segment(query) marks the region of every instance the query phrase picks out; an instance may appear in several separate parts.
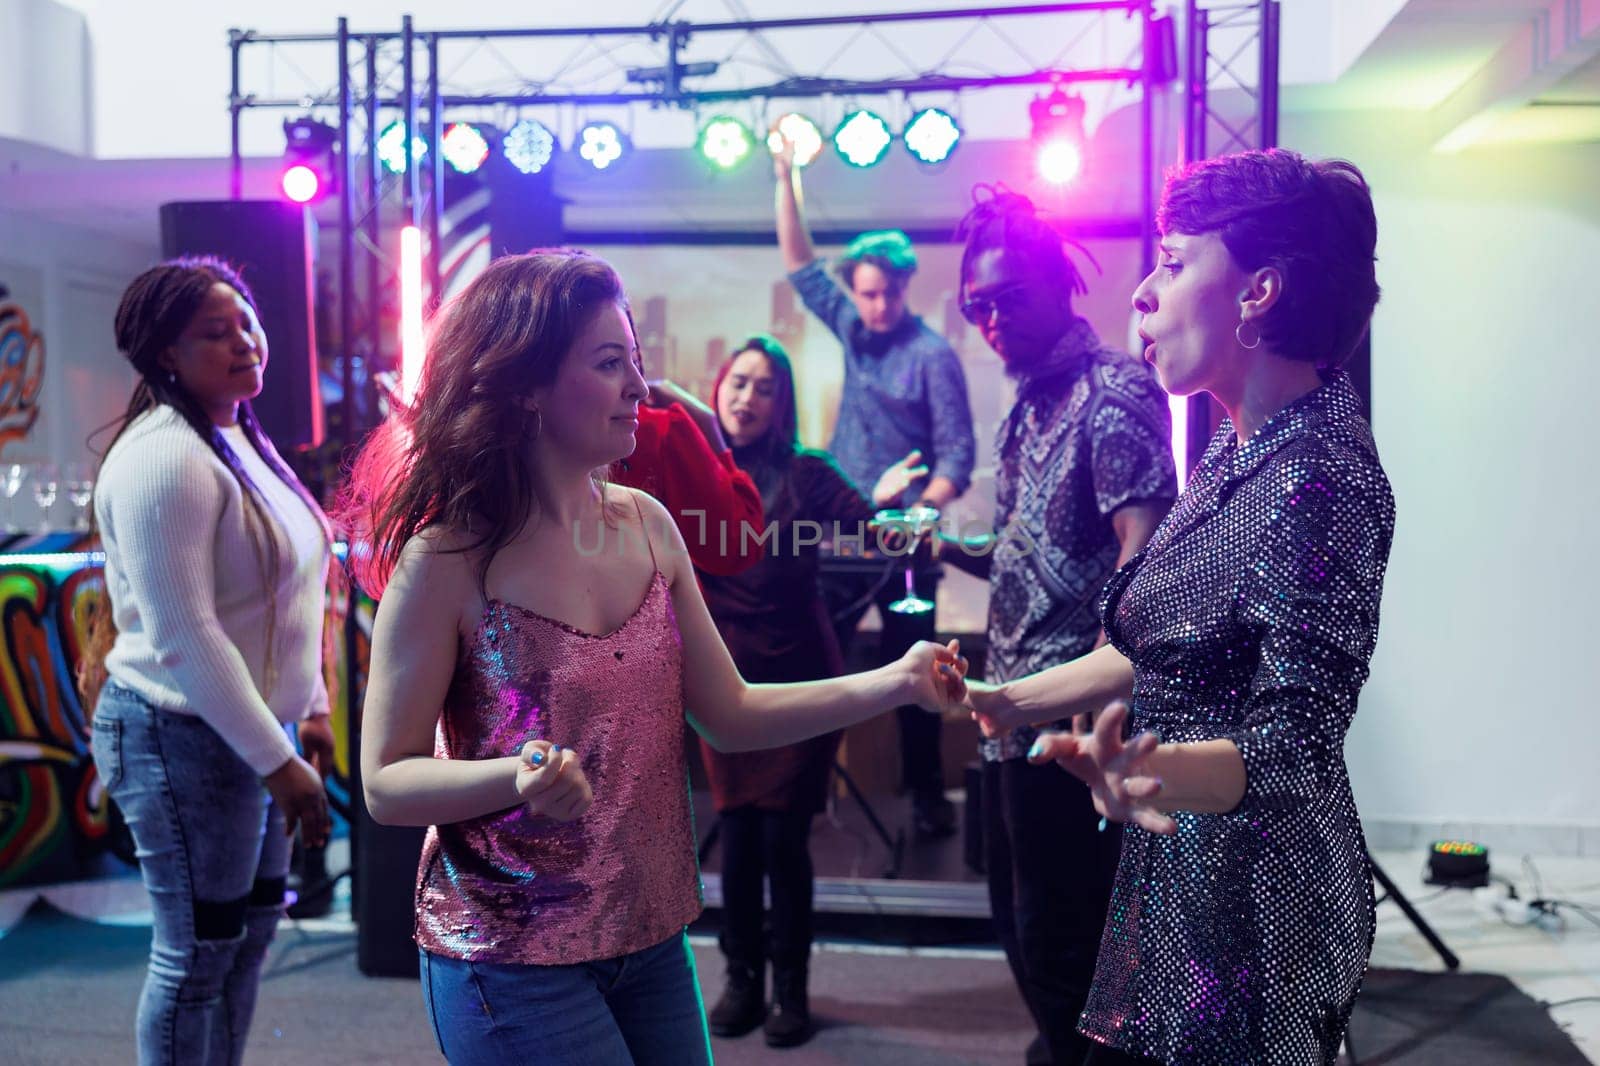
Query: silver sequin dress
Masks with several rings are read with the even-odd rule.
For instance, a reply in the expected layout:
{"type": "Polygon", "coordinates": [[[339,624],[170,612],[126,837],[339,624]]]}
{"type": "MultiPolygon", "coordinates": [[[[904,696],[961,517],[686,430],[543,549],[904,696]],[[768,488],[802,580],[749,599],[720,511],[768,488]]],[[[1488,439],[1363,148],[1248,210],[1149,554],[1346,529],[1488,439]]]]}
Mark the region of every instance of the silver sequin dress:
{"type": "Polygon", "coordinates": [[[1079,1025],[1083,1033],[1117,1048],[1173,1064],[1298,1066],[1333,1062],[1366,966],[1374,930],[1373,897],[1364,840],[1342,752],[1376,638],[1382,584],[1393,531],[1394,501],[1355,392],[1341,373],[1323,386],[1281,410],[1242,447],[1225,419],[1185,490],[1144,551],[1111,578],[1102,604],[1108,636],[1135,666],[1132,728],[1155,731],[1165,743],[1228,738],[1239,746],[1248,772],[1245,799],[1227,815],[1178,813],[1176,836],[1161,836],[1128,826],[1091,995],[1079,1025]]]}

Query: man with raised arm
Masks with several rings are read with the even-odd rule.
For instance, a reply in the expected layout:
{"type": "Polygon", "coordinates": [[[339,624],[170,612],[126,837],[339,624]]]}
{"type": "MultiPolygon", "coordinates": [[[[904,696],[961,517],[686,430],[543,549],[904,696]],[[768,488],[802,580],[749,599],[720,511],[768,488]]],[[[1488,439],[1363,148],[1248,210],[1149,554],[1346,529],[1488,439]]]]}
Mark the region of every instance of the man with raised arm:
{"type": "MultiPolygon", "coordinates": [[[[775,153],[777,233],[786,271],[803,303],[841,340],[845,373],[838,416],[829,451],[857,486],[871,488],[888,467],[918,451],[929,473],[911,482],[900,506],[922,504],[942,510],[967,489],[976,457],[965,375],[952,347],[906,307],[905,290],[917,262],[908,237],[899,231],[874,231],[856,237],[835,266],[836,281],[816,255],[804,218],[800,168],[794,164],[794,145],[785,138],[775,153]]],[[[941,722],[911,707],[898,710],[903,781],[913,800],[914,827],[921,836],[947,836],[955,831],[954,809],[943,794],[940,748],[941,722]]],[[[896,615],[886,605],[904,593],[890,580],[869,597],[872,581],[829,581],[825,590],[844,647],[870,601],[876,599],[883,618],[881,654],[894,657],[916,640],[933,637],[934,615],[896,615]]],[[[918,595],[932,599],[937,578],[931,571],[917,576],[918,595]]]]}

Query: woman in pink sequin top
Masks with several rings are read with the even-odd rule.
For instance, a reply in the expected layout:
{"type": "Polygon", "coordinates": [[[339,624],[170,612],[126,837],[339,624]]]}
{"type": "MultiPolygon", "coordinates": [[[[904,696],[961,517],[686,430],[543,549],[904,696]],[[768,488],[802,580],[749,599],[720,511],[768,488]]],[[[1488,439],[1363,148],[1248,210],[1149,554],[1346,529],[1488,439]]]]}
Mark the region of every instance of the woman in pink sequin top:
{"type": "Polygon", "coordinates": [[[922,643],[894,664],[864,674],[802,684],[749,685],[740,677],[704,605],[684,543],[665,508],[646,494],[606,483],[599,473],[634,449],[638,406],[647,393],[621,281],[606,263],[582,252],[556,250],[499,259],[438,314],[419,396],[362,449],[343,509],[372,550],[357,572],[382,598],[374,628],[361,757],[366,801],[379,822],[430,826],[418,877],[416,930],[426,1003],[442,1050],[452,1063],[709,1064],[705,1021],[683,928],[701,909],[682,730],[684,718],[719,751],[788,745],[914,701],[937,711],[948,703],[963,667],[953,650],[922,643]]]}

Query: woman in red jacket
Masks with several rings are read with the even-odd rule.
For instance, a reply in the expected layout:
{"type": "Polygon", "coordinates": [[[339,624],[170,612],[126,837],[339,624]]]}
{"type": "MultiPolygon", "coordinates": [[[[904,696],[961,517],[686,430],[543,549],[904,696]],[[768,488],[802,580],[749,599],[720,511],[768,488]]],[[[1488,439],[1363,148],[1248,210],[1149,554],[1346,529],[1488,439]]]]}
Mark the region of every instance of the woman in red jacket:
{"type": "Polygon", "coordinates": [[[684,537],[693,566],[707,575],[730,576],[743,572],[763,557],[759,535],[764,523],[761,495],[748,474],[740,470],[710,408],[671,382],[652,382],[647,402],[639,407],[636,451],[613,467],[613,482],[647,492],[665,505],[684,537]],[[749,538],[742,533],[747,526],[753,533],[749,538]]]}

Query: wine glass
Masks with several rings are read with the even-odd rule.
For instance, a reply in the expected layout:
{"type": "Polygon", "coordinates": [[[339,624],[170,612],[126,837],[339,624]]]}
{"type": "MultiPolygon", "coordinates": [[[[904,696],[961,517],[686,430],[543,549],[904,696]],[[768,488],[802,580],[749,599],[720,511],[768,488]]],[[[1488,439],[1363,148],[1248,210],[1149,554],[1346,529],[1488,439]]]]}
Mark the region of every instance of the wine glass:
{"type": "Polygon", "coordinates": [[[896,526],[905,530],[913,540],[907,551],[904,573],[905,595],[887,606],[890,612],[905,615],[921,615],[933,611],[936,603],[917,594],[915,587],[914,553],[916,548],[924,536],[936,529],[940,513],[938,509],[923,505],[902,509],[887,509],[877,512],[874,520],[878,525],[896,526]]]}
{"type": "Polygon", "coordinates": [[[37,466],[32,484],[33,497],[41,512],[39,532],[43,534],[51,532],[50,510],[56,500],[59,486],[58,477],[58,468],[52,462],[37,466]]]}
{"type": "Polygon", "coordinates": [[[21,463],[12,463],[0,466],[0,489],[5,501],[5,509],[4,532],[9,533],[19,532],[21,528],[15,517],[15,506],[12,502],[19,492],[28,475],[28,467],[21,463]]]}
{"type": "Polygon", "coordinates": [[[68,497],[75,510],[73,528],[78,531],[86,531],[90,528],[89,515],[89,507],[92,501],[94,488],[93,472],[91,464],[81,461],[75,461],[67,465],[65,486],[68,497]]]}

